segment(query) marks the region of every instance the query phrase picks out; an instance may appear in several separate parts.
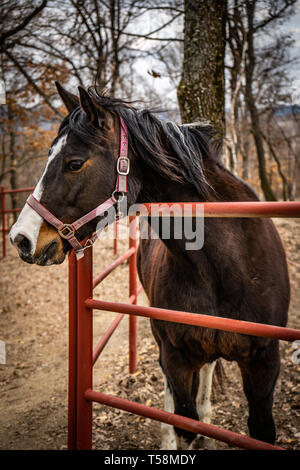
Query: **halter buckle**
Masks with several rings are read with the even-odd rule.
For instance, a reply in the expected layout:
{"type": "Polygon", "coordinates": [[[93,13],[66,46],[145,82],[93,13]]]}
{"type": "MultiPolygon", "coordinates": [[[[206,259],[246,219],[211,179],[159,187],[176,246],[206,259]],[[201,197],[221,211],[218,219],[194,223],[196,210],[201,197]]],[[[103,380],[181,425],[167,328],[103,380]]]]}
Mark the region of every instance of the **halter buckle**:
{"type": "Polygon", "coordinates": [[[122,156],[120,156],[117,161],[117,171],[119,175],[121,175],[125,176],[129,174],[130,164],[128,157],[122,156]]]}
{"type": "Polygon", "coordinates": [[[69,224],[64,224],[59,230],[58,228],[58,232],[62,238],[67,239],[71,238],[70,237],[75,235],[75,231],[73,227],[69,224]]]}

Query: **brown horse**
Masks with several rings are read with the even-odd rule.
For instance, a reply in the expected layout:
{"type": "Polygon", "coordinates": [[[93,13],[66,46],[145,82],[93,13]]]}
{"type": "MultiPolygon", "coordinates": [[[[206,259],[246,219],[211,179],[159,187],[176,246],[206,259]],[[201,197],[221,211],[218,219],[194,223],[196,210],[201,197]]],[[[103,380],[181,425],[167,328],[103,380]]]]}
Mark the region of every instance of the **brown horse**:
{"type": "MultiPolygon", "coordinates": [[[[225,169],[221,162],[213,128],[209,125],[178,126],[173,123],[161,121],[148,110],[139,111],[125,102],[103,96],[92,89],[79,88],[80,98],[68,92],[58,85],[58,91],[69,112],[60,127],[58,134],[51,147],[46,167],[33,195],[58,218],[65,223],[71,223],[107,199],[114,190],[116,178],[116,163],[119,152],[120,118],[126,123],[128,131],[130,168],[128,179],[128,204],[147,202],[200,201],[258,201],[257,197],[251,187],[225,169]]],[[[282,326],[286,326],[289,301],[289,281],[286,259],[280,238],[272,222],[266,219],[230,218],[207,218],[204,227],[205,245],[199,250],[185,250],[185,237],[164,239],[158,227],[158,238],[140,240],[138,255],[139,276],[152,306],[199,313],[282,326]]],[[[237,362],[241,371],[244,390],[249,406],[248,428],[251,436],[271,443],[275,442],[275,427],[272,415],[273,392],[280,368],[279,345],[276,340],[159,321],[151,321],[152,330],[160,351],[160,363],[165,379],[165,408],[169,411],[206,422],[210,421],[211,410],[210,399],[213,372],[218,357],[237,362]]],[[[16,223],[11,229],[10,238],[24,261],[45,265],[62,262],[71,245],[31,207],[26,204],[16,223]]],[[[163,425],[162,449],[193,448],[197,445],[196,435],[178,428],[163,425]]],[[[77,234],[81,240],[94,230],[99,217],[80,229],[77,234]]]]}

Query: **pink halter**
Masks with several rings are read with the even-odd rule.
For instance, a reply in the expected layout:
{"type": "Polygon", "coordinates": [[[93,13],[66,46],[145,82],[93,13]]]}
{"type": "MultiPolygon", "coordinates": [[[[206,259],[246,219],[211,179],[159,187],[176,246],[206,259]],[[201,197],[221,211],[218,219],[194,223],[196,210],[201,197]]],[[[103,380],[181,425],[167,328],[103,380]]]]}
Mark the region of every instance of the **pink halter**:
{"type": "Polygon", "coordinates": [[[87,240],[83,247],[75,235],[75,232],[81,227],[98,216],[103,215],[102,214],[117,203],[118,211],[117,215],[120,216],[119,209],[119,203],[127,191],[127,176],[129,172],[130,164],[128,157],[128,134],[127,127],[121,116],[120,119],[120,146],[119,157],[117,161],[117,179],[115,189],[112,194],[111,197],[91,211],[70,224],[65,224],[57,218],[31,194],[27,199],[26,203],[51,225],[57,229],[61,237],[69,241],[75,252],[77,259],[84,257],[84,250],[90,247],[94,244],[100,233],[100,231],[97,232],[87,240]]]}

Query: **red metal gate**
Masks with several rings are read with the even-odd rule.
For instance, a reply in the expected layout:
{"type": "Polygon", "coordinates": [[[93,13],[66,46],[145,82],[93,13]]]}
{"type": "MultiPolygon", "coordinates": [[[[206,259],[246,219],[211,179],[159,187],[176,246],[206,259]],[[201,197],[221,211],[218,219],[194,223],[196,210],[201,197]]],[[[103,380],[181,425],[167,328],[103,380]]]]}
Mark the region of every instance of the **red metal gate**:
{"type": "MultiPolygon", "coordinates": [[[[136,254],[137,250],[136,237],[136,217],[129,217],[129,250],[93,279],[92,258],[93,254],[92,249],[86,250],[84,257],[77,262],[73,252],[69,255],[69,402],[68,449],[92,449],[92,402],[97,402],[153,419],[196,433],[219,440],[240,448],[260,450],[279,450],[279,447],[211,425],[117,397],[93,391],[92,382],[92,370],[95,362],[125,314],[129,314],[129,369],[132,374],[136,369],[136,318],[140,316],[224,330],[253,335],[270,337],[288,341],[300,340],[300,330],[204,315],[136,305],[138,293],[142,289],[137,287],[136,254]],[[107,302],[93,299],[93,289],[118,266],[129,258],[129,296],[128,303],[107,302]],[[93,309],[109,311],[118,313],[108,330],[93,351],[92,316],[93,309]]],[[[194,216],[198,205],[204,206],[205,217],[300,217],[300,202],[273,202],[269,203],[259,202],[235,202],[231,203],[189,203],[194,216]]],[[[147,204],[143,208],[150,212],[152,204],[147,204]]],[[[166,212],[172,204],[163,204],[166,212]]]]}

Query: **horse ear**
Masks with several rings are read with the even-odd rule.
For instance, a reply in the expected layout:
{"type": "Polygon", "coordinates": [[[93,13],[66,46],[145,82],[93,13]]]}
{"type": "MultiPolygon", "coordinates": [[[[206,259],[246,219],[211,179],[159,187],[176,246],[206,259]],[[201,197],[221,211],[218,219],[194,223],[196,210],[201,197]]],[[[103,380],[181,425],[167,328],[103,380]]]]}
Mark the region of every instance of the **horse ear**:
{"type": "Polygon", "coordinates": [[[86,90],[80,86],[78,87],[80,98],[80,103],[81,107],[86,114],[88,119],[88,122],[96,127],[102,127],[98,109],[97,108],[92,98],[86,90]]]}
{"type": "Polygon", "coordinates": [[[57,81],[55,81],[56,86],[59,94],[64,104],[69,112],[69,113],[79,106],[79,98],[75,95],[69,92],[57,81]]]}

